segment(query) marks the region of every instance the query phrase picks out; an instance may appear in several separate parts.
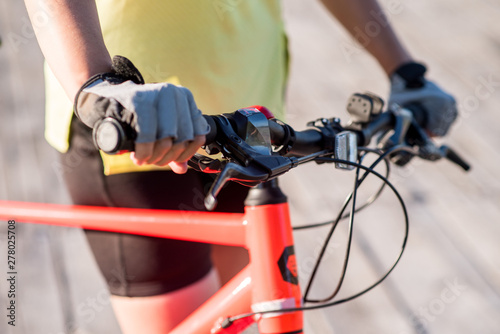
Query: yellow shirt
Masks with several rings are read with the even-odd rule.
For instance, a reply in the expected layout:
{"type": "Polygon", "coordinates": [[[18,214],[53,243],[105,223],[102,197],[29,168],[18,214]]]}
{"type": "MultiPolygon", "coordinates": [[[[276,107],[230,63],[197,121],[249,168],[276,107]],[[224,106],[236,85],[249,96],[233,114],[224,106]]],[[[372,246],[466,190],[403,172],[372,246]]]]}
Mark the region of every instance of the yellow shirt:
{"type": "MultiPolygon", "coordinates": [[[[283,97],[287,73],[287,48],[279,0],[96,0],[105,43],[111,55],[121,55],[130,59],[141,72],[146,82],[170,82],[183,85],[191,90],[199,109],[206,114],[220,114],[251,105],[265,105],[279,118],[283,116],[283,97]]],[[[73,113],[71,103],[50,70],[46,66],[46,140],[59,151],[64,152],[68,149],[69,127],[73,113]]],[[[106,175],[144,169],[133,164],[127,156],[103,156],[106,175]]]]}

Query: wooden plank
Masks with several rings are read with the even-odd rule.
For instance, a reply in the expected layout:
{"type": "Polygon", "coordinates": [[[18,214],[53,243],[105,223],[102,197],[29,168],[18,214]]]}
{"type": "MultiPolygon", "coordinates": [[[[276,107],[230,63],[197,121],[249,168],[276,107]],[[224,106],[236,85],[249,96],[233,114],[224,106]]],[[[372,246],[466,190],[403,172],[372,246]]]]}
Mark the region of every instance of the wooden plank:
{"type": "Polygon", "coordinates": [[[72,305],[70,305],[74,316],[73,321],[72,328],[75,333],[120,333],[119,327],[112,310],[109,298],[109,293],[106,285],[98,270],[95,262],[91,254],[89,247],[83,234],[77,229],[68,228],[61,230],[55,239],[61,246],[61,260],[65,267],[68,274],[68,291],[72,296],[72,305]]]}
{"type": "MultiPolygon", "coordinates": [[[[1,115],[3,123],[11,125],[3,127],[1,145],[2,199],[65,203],[69,202],[61,181],[53,167],[53,163],[57,157],[56,152],[43,140],[44,104],[42,58],[28,24],[29,20],[22,3],[2,3],[2,22],[7,25],[3,28],[2,71],[1,115]],[[21,41],[14,45],[12,41],[21,41]]],[[[76,264],[83,263],[90,258],[89,252],[79,252],[70,258],[64,256],[67,251],[66,244],[81,235],[81,231],[75,229],[51,228],[42,226],[18,224],[23,232],[20,236],[21,249],[19,255],[20,264],[19,269],[20,290],[19,301],[21,312],[16,333],[33,333],[37,332],[52,333],[72,333],[90,328],[90,332],[100,332],[92,329],[97,325],[106,332],[119,333],[115,321],[109,307],[105,318],[99,317],[89,320],[85,307],[80,301],[85,297],[90,297],[88,287],[104,287],[94,267],[94,279],[89,279],[74,268],[76,264]],[[80,326],[84,320],[88,320],[85,326],[80,326]]],[[[85,245],[83,241],[72,246],[85,245]]]]}
{"type": "MultiPolygon", "coordinates": [[[[30,51],[36,50],[35,38],[23,34],[22,26],[27,18],[22,5],[13,6],[9,3],[2,2],[1,21],[4,25],[2,53],[4,57],[2,67],[2,80],[5,84],[2,88],[2,106],[0,110],[3,124],[1,136],[2,177],[5,199],[43,201],[43,190],[39,181],[41,177],[37,168],[39,164],[35,158],[33,140],[40,140],[41,127],[43,123],[43,116],[32,112],[31,105],[43,103],[43,93],[37,88],[30,94],[30,79],[38,86],[41,78],[40,63],[40,54],[36,52],[30,56],[30,51]],[[38,72],[32,72],[33,67],[38,67],[38,72]],[[12,43],[19,40],[20,44],[12,43]]],[[[17,240],[18,284],[17,302],[19,306],[16,329],[16,333],[31,333],[41,329],[45,332],[61,332],[64,328],[58,296],[58,288],[54,283],[54,274],[51,264],[50,242],[48,241],[47,228],[18,224],[17,240]]],[[[5,239],[2,237],[1,248],[6,247],[5,239]]],[[[41,111],[39,107],[34,109],[41,111]]]]}
{"type": "Polygon", "coordinates": [[[19,232],[18,235],[19,244],[21,249],[18,257],[19,265],[18,273],[19,283],[19,305],[20,313],[19,315],[20,329],[19,333],[34,333],[38,332],[55,334],[57,333],[66,332],[65,322],[62,301],[60,297],[61,289],[55,282],[57,282],[56,274],[53,269],[53,257],[50,249],[51,245],[51,241],[45,227],[26,224],[17,224],[19,232]]]}

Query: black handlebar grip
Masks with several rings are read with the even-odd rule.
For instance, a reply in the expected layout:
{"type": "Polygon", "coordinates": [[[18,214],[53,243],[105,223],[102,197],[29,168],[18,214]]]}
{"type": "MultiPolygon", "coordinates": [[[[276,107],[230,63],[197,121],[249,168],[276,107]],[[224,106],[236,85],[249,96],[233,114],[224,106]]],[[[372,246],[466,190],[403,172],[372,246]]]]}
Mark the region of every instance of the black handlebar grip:
{"type": "MultiPolygon", "coordinates": [[[[129,152],[134,151],[135,145],[135,139],[137,135],[136,131],[129,125],[110,117],[106,117],[100,121],[94,126],[93,133],[93,140],[96,148],[108,154],[116,154],[122,152],[129,152]]],[[[217,134],[217,129],[213,116],[203,115],[210,127],[210,131],[206,136],[206,144],[213,142],[217,134]]]]}
{"type": "Polygon", "coordinates": [[[135,146],[134,142],[136,137],[136,131],[128,125],[110,117],[106,117],[100,121],[94,126],[93,133],[93,139],[95,147],[108,154],[114,154],[129,151],[134,151],[135,146]]]}

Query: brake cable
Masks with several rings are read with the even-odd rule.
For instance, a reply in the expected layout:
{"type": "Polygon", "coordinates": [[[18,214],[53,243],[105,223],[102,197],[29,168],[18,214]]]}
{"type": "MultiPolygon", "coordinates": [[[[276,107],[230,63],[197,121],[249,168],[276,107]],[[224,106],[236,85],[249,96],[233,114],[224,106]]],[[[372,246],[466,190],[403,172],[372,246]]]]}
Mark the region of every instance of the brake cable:
{"type": "MultiPolygon", "coordinates": [[[[367,199],[365,203],[356,209],[356,213],[366,208],[374,202],[381,194],[385,186],[383,181],[382,184],[376,192],[371,196],[367,199]]],[[[294,230],[304,230],[306,229],[320,227],[333,224],[337,221],[331,220],[325,222],[309,224],[294,226],[291,228],[294,230]]],[[[358,150],[367,152],[362,156],[362,160],[368,153],[374,153],[380,156],[384,153],[379,150],[365,147],[359,147],[358,150]]],[[[383,159],[385,166],[385,177],[389,179],[390,171],[390,164],[387,158],[383,159]]],[[[343,220],[349,217],[349,214],[344,214],[340,220],[343,220]]],[[[360,182],[361,184],[364,179],[367,172],[366,171],[360,182]]],[[[378,162],[371,165],[370,168],[374,168],[378,163],[378,162]]]]}
{"type": "MultiPolygon", "coordinates": [[[[317,158],[326,162],[343,163],[365,170],[368,174],[372,174],[380,179],[389,187],[396,197],[402,210],[404,217],[404,225],[405,227],[404,236],[400,252],[393,264],[381,278],[371,285],[357,293],[345,298],[330,302],[317,305],[272,310],[253,312],[238,315],[225,318],[222,324],[222,328],[226,328],[236,321],[245,318],[268,313],[279,313],[303,311],[318,309],[329,307],[350,301],[370,291],[384,281],[393,270],[399,262],[401,258],[407,243],[409,230],[409,221],[407,209],[401,196],[393,184],[385,177],[373,169],[373,168],[349,161],[332,158],[325,158],[317,158]]],[[[382,160],[381,157],[376,160],[382,160]]],[[[382,156],[386,156],[385,152],[382,156]]]]}
{"type": "MultiPolygon", "coordinates": [[[[359,181],[359,167],[356,167],[356,173],[355,182],[352,193],[347,197],[334,225],[331,228],[320,252],[312,273],[310,277],[303,297],[303,301],[306,302],[319,303],[329,301],[337,295],[344,281],[347,271],[347,267],[352,243],[352,239],[354,223],[355,207],[357,195],[357,190],[360,184],[359,181]],[[342,271],[337,286],[334,291],[329,297],[315,300],[306,298],[309,292],[326,250],[336,228],[349,202],[352,202],[351,207],[348,231],[348,237],[342,271]]],[[[361,162],[360,158],[359,162],[361,162]]]]}
{"type": "MultiPolygon", "coordinates": [[[[357,190],[362,183],[367,177],[369,173],[367,170],[360,179],[359,176],[359,166],[356,171],[356,181],[352,192],[347,197],[342,208],[339,212],[338,216],[330,230],[325,240],[308,282],[303,298],[304,302],[310,302],[319,303],[328,301],[334,298],[339,291],[344,279],[347,269],[348,258],[350,254],[350,250],[352,239],[352,234],[354,219],[354,214],[360,210],[356,210],[355,205],[357,190]],[[348,239],[343,267],[339,281],[337,286],[333,293],[327,298],[313,300],[306,298],[309,292],[326,250],[336,228],[341,220],[347,216],[349,216],[348,239]],[[352,208],[349,214],[343,215],[350,201],[352,201],[352,208]]],[[[379,158],[373,162],[369,168],[372,169],[376,167],[381,161],[385,161],[387,163],[386,157],[397,151],[406,150],[404,146],[396,146],[379,155],[379,158]]],[[[381,193],[385,185],[385,181],[374,196],[378,197],[381,193]]],[[[360,165],[366,155],[366,153],[360,157],[359,161],[360,165]]],[[[387,167],[386,174],[386,179],[389,174],[389,167],[387,167]]],[[[327,162],[327,159],[320,159],[323,161],[327,162]]]]}
{"type": "MultiPolygon", "coordinates": [[[[370,168],[374,168],[382,161],[384,161],[386,169],[385,176],[388,180],[390,173],[390,164],[388,160],[388,156],[392,154],[400,151],[404,151],[412,154],[416,154],[415,150],[406,146],[402,145],[398,145],[393,147],[385,152],[381,152],[380,150],[366,147],[359,147],[358,150],[376,154],[380,157],[370,165],[370,168]]],[[[381,194],[386,184],[383,182],[379,189],[370,197],[369,197],[365,203],[356,209],[356,212],[359,212],[367,207],[373,203],[381,194]]],[[[318,223],[295,226],[291,229],[296,230],[302,230],[312,228],[320,227],[332,224],[337,221],[332,220],[329,221],[318,223]]],[[[367,176],[367,172],[365,172],[359,182],[362,183],[367,176]]],[[[349,217],[349,214],[344,214],[340,220],[343,220],[349,217]]],[[[321,160],[321,158],[314,159],[317,161],[321,160]]]]}

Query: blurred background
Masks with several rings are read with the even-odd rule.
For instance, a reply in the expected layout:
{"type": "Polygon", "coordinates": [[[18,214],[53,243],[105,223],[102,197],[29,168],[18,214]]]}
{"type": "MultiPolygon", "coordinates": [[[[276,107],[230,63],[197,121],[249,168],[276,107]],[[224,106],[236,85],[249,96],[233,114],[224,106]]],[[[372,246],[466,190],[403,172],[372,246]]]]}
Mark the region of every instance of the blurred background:
{"type": "MultiPolygon", "coordinates": [[[[446,161],[431,163],[414,160],[409,166],[394,170],[391,178],[405,200],[410,217],[410,234],[406,252],[397,268],[380,287],[353,301],[330,308],[306,313],[306,333],[391,333],[500,333],[500,325],[500,179],[498,175],[500,160],[500,114],[500,2],[493,0],[382,0],[385,12],[414,57],[428,64],[428,77],[435,80],[456,97],[460,110],[460,116],[449,136],[442,140],[460,152],[474,166],[468,174],[446,161]]],[[[16,327],[8,326],[5,315],[1,315],[0,332],[8,334],[119,333],[103,282],[95,266],[81,232],[77,229],[17,224],[18,295],[16,327]]],[[[42,64],[43,60],[22,1],[0,0],[0,200],[12,200],[69,204],[69,198],[61,181],[56,152],[43,139],[44,98],[42,64]]],[[[317,1],[284,0],[284,14],[290,41],[291,71],[288,95],[288,122],[298,129],[304,128],[306,122],[322,116],[347,118],[345,103],[353,92],[371,91],[385,98],[388,94],[388,81],[380,68],[323,9],[317,1]]],[[[385,192],[380,200],[357,216],[352,257],[340,298],[356,293],[376,281],[390,266],[400,249],[404,234],[401,210],[391,192],[385,192]]],[[[290,200],[294,226],[334,219],[353,182],[353,173],[335,170],[332,166],[310,164],[283,177],[282,184],[290,200]]],[[[313,297],[324,297],[333,291],[339,276],[344,250],[347,224],[343,224],[330,244],[312,292],[313,297]]],[[[299,275],[302,282],[306,282],[328,229],[324,227],[295,233],[299,275]]],[[[6,279],[0,278],[0,309],[6,310],[6,279]]],[[[5,255],[7,223],[0,224],[0,252],[5,255]]],[[[361,190],[359,202],[370,196],[376,186],[375,182],[361,190]]],[[[6,256],[0,256],[0,268],[7,273],[6,256]]],[[[374,15],[373,25],[379,24],[374,15]]]]}

